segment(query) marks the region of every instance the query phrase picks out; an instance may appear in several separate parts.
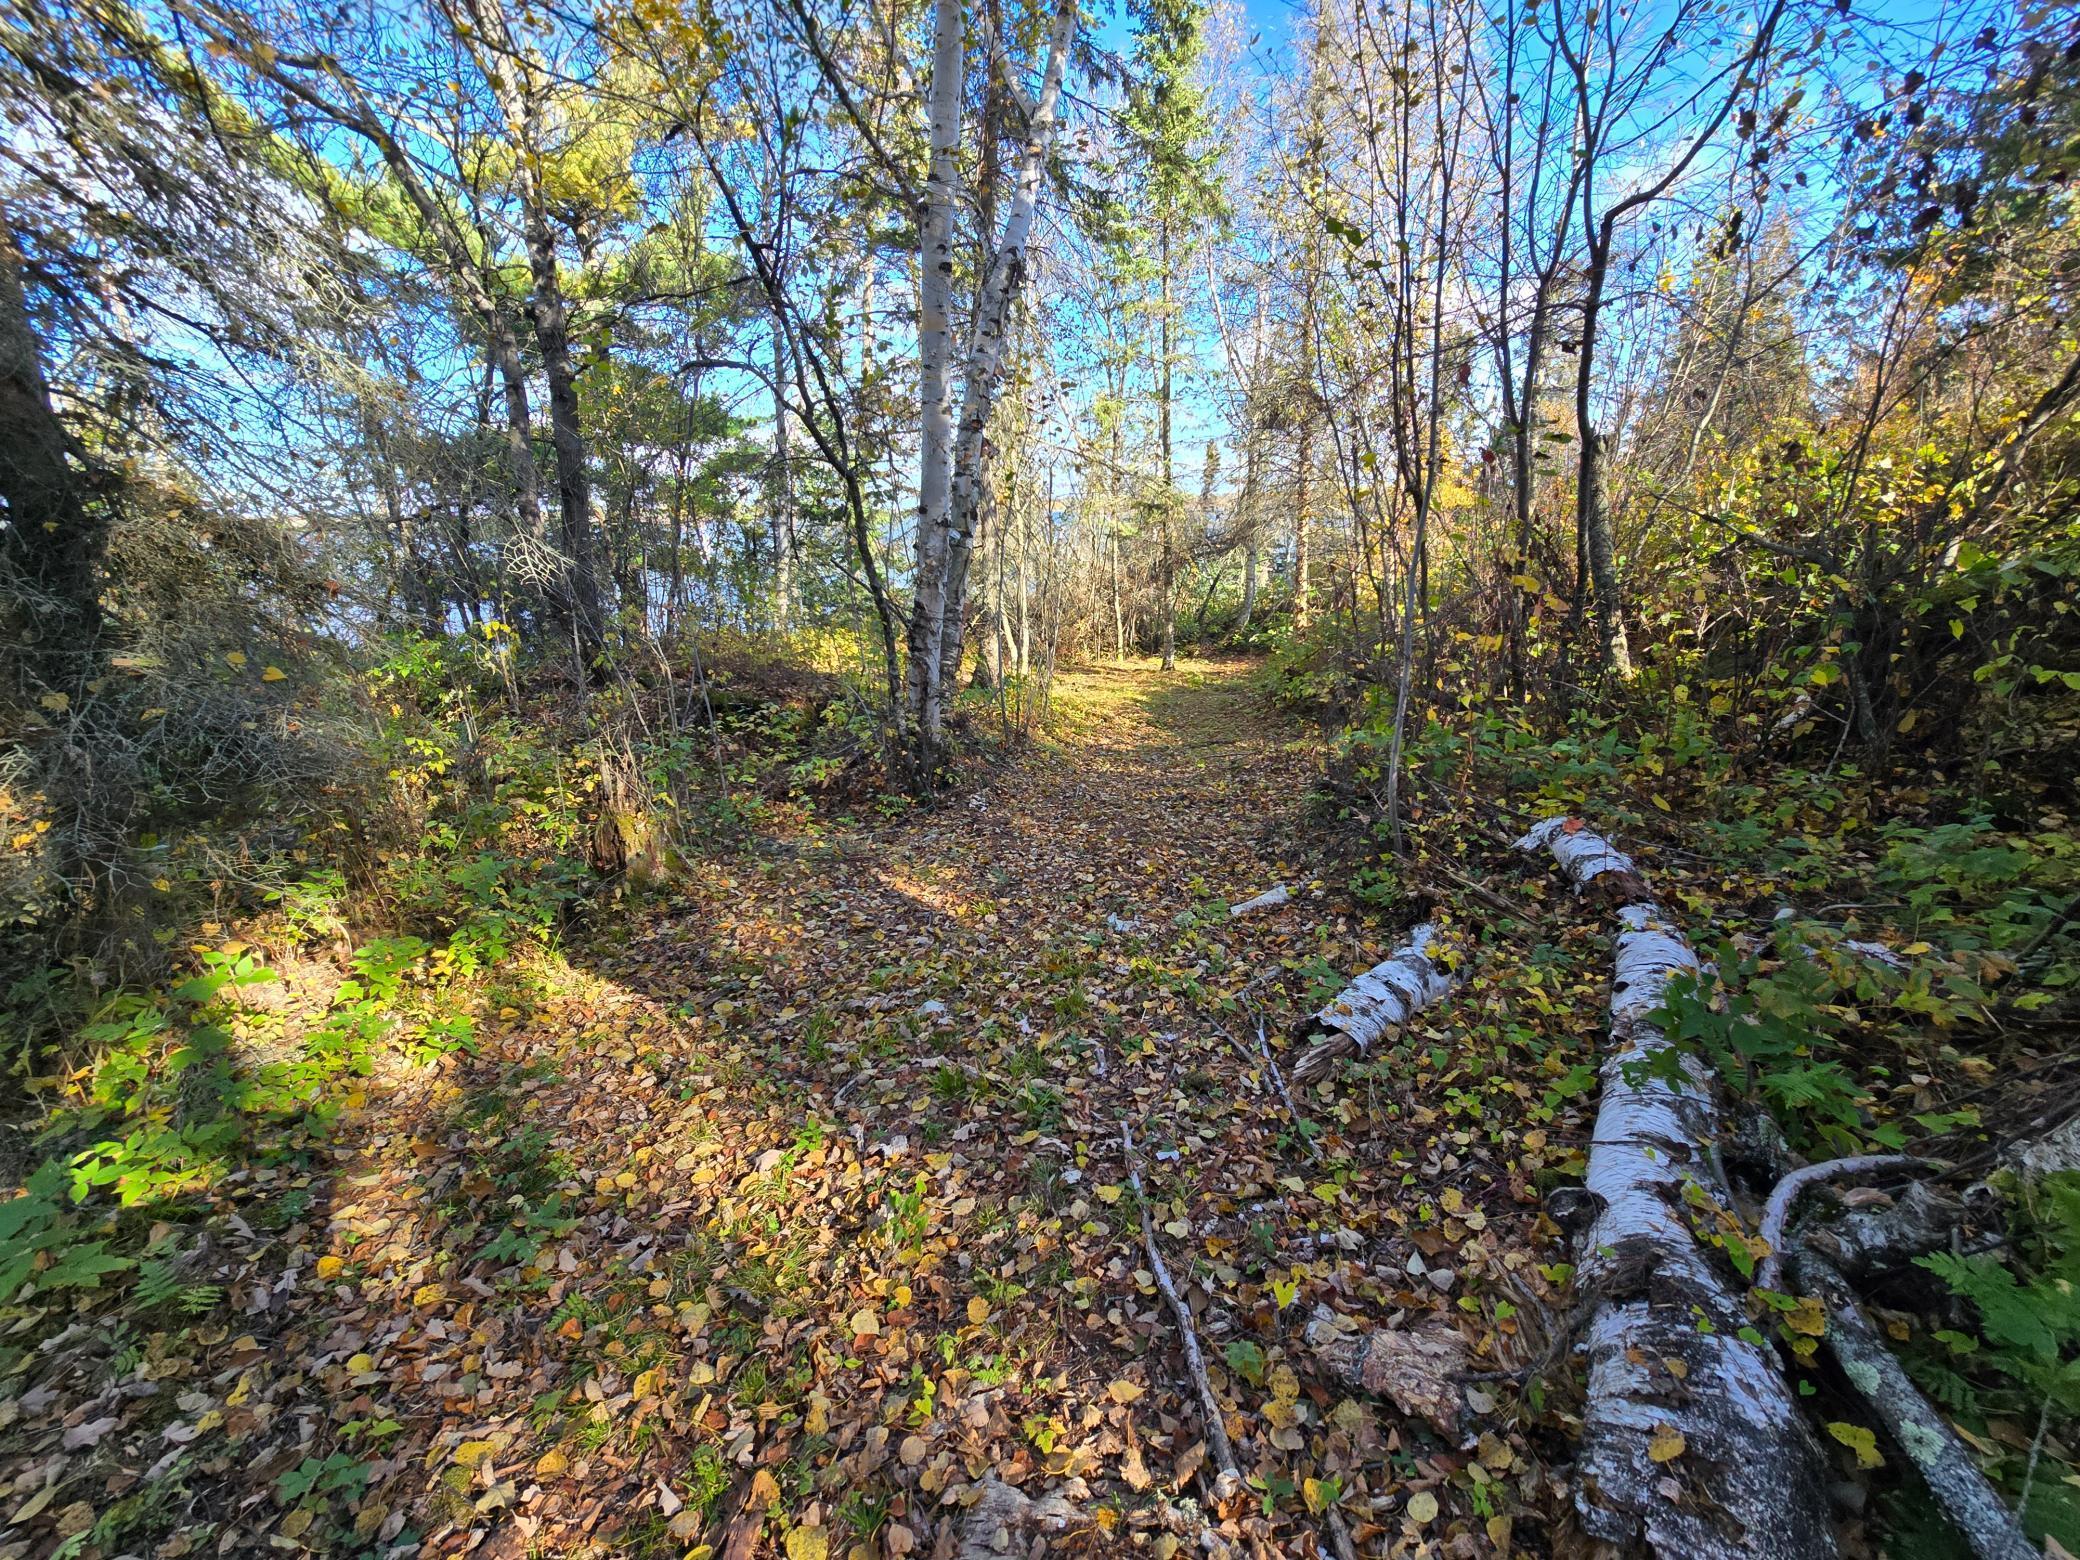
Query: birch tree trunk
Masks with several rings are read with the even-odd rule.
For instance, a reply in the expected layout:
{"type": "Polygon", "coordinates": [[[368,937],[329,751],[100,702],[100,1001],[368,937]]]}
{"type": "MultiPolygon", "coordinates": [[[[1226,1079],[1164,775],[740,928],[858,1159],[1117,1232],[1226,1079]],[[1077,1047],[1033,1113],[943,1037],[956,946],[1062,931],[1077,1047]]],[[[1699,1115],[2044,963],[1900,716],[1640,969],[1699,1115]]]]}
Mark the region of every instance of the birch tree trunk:
{"type": "MultiPolygon", "coordinates": [[[[1012,200],[978,296],[965,354],[963,395],[954,444],[944,586],[942,596],[941,665],[933,670],[942,683],[957,678],[963,633],[966,583],[984,486],[988,481],[985,432],[1002,380],[1010,334],[1010,314],[1026,278],[1026,259],[1047,159],[1056,126],[1056,111],[1077,15],[1076,0],[1060,0],[1051,27],[1040,93],[1026,107],[1028,115],[1012,200]]],[[[995,64],[1009,86],[1010,62],[1000,48],[995,64]]]]}
{"type": "MultiPolygon", "coordinates": [[[[953,220],[957,192],[964,53],[963,18],[960,0],[934,0],[934,73],[929,106],[930,167],[925,196],[920,287],[921,442],[915,584],[910,627],[906,694],[922,772],[929,772],[942,746],[946,686],[958,674],[965,614],[965,590],[984,469],[984,434],[1004,368],[1010,310],[1025,277],[1026,258],[1076,14],[1075,0],[1060,0],[1051,29],[1041,91],[1029,105],[1014,194],[979,290],[962,360],[962,390],[958,422],[953,418],[951,309],[953,220]]],[[[1008,74],[1009,62],[1000,52],[996,64],[1008,74]]]]}
{"type": "Polygon", "coordinates": [[[961,0],[934,0],[933,74],[928,108],[930,158],[920,239],[919,311],[920,455],[912,608],[909,625],[905,696],[921,769],[927,772],[936,759],[942,728],[940,667],[945,627],[954,448],[951,372],[952,235],[959,180],[957,164],[965,56],[961,0]]]}

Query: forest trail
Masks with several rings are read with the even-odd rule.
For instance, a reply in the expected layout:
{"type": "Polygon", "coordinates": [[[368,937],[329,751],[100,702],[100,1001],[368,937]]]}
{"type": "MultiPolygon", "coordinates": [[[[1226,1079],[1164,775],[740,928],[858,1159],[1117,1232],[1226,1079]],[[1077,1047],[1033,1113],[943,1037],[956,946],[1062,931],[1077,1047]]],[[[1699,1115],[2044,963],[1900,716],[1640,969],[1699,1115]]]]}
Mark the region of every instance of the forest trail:
{"type": "Polygon", "coordinates": [[[942,810],[877,828],[871,847],[839,831],[696,864],[684,892],[601,948],[484,1018],[482,1051],[423,1100],[418,1126],[394,1097],[340,1144],[339,1194],[318,1241],[329,1280],[282,1350],[354,1365],[336,1387],[381,1383],[404,1434],[390,1452],[440,1554],[490,1526],[494,1553],[564,1552],[585,1536],[614,1554],[753,1553],[950,1553],[963,1507],[992,1472],[1035,1493],[1059,1487],[1102,1514],[1093,1545],[1152,1538],[1160,1502],[1205,1491],[1204,1431],[1171,1316],[1150,1277],[1120,1135],[1131,1121],[1167,1262],[1188,1291],[1252,1488],[1227,1505],[1231,1535],[1311,1553],[1318,1533],[1301,1493],[1339,1475],[1360,1534],[1465,1462],[1433,1440],[1441,1465],[1310,1369],[1298,1335],[1313,1304],[1380,1316],[1452,1304],[1458,1243],[1482,1241],[1477,1185],[1448,1149],[1425,1156],[1357,1119],[1400,1112],[1376,1087],[1319,1089],[1320,1150],[1295,1131],[1255,1052],[1256,1020],[1278,1041],[1317,991],[1382,956],[1401,928],[1365,924],[1306,874],[1297,854],[1315,757],[1233,665],[1194,664],[1172,676],[1102,667],[1061,679],[1052,738],[942,810]],[[1439,1175],[1458,1221],[1422,1234],[1434,1272],[1396,1232],[1421,1222],[1439,1175]],[[1227,908],[1283,881],[1296,889],[1286,905],[1232,919],[1227,908]]]}

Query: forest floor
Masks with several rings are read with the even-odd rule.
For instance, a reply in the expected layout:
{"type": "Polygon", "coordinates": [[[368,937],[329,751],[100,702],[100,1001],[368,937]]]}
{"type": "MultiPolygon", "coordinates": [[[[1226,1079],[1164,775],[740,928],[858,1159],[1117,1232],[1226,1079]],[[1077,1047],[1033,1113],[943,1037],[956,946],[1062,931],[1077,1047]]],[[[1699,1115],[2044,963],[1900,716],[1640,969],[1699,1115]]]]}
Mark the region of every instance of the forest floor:
{"type": "MultiPolygon", "coordinates": [[[[1584,989],[1581,1056],[1540,1059],[1492,1072],[1459,1052],[1481,981],[1393,1053],[1302,1092],[1296,1124],[1267,1072],[1257,1035],[1286,1048],[1307,1011],[1402,939],[1406,926],[1353,905],[1323,864],[1327,824],[1308,815],[1320,745],[1271,709],[1241,663],[1188,663],[1175,674],[1098,667],[1061,678],[1050,735],[937,810],[871,826],[799,828],[695,864],[668,896],[612,912],[556,954],[514,960],[485,1001],[475,1056],[378,1076],[328,1141],[329,1174],[257,1170],[251,1209],[220,1236],[241,1263],[229,1321],[140,1338],[160,1385],[156,1427],[190,1497],[158,1553],[288,1551],[507,1555],[950,1556],[984,1478],[1067,1494],[1089,1520],[1058,1547],[1174,1554],[1187,1499],[1248,1553],[1316,1553],[1332,1504],[1368,1554],[1547,1550],[1558,1493],[1501,1383],[1450,1438],[1328,1378],[1301,1338],[1317,1306],[1387,1326],[1449,1325],[1479,1371],[1505,1376],[1543,1346],[1536,1178],[1579,1090],[1536,1091],[1594,1051],[1597,1000],[1584,989]],[[1130,1124],[1160,1246],[1191,1303],[1247,1486],[1219,1501],[1176,1324],[1151,1275],[1121,1127],[1130,1124]],[[1231,918],[1228,908],[1281,883],[1288,902],[1231,918]]],[[[135,1410],[68,1404],[67,1422],[134,1439],[135,1410]]],[[[85,1472],[97,1436],[64,1443],[85,1472]]]]}

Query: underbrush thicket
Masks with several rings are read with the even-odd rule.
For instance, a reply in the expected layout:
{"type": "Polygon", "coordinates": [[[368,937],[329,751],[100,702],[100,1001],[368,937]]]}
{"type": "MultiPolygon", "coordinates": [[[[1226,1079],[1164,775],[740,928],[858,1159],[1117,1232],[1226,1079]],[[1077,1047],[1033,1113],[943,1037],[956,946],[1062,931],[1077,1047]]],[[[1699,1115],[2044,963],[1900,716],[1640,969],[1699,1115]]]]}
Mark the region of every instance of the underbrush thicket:
{"type": "MultiPolygon", "coordinates": [[[[334,1117],[363,1098],[371,1075],[472,1052],[478,1014],[530,1007],[559,978],[561,945],[610,899],[668,882],[688,852],[725,848],[754,829],[817,830],[826,819],[907,806],[882,791],[875,717],[840,673],[844,647],[804,636],[785,649],[718,640],[592,691],[516,658],[511,636],[497,624],[465,636],[392,639],[358,669],[309,654],[189,646],[187,678],[209,685],[171,721],[219,701],[233,730],[267,723],[314,771],[284,763],[205,808],[211,780],[189,772],[135,812],[113,854],[136,887],[99,905],[89,926],[37,915],[51,904],[33,891],[15,899],[5,1011],[16,1105],[7,1124],[6,1158],[23,1194],[0,1205],[0,1292],[15,1315],[40,1314],[62,1292],[117,1287],[148,1309],[166,1297],[153,1253],[259,1165],[307,1166],[334,1117]]],[[[33,886],[45,830],[24,829],[14,843],[22,880],[33,886]]],[[[171,646],[134,674],[171,677],[171,646]]],[[[205,1286],[184,1292],[190,1311],[215,1304],[205,1286]]],[[[177,755],[160,756],[159,774],[181,775],[177,755]]]]}

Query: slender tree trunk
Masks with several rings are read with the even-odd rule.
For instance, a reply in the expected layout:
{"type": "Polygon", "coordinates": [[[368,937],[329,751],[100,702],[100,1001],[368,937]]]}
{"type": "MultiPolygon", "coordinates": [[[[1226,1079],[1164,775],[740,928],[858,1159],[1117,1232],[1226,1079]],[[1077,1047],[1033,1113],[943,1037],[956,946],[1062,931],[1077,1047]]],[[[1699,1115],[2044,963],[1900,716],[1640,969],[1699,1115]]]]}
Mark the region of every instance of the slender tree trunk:
{"type": "Polygon", "coordinates": [[[1162,667],[1165,672],[1175,670],[1176,606],[1179,566],[1175,533],[1176,509],[1172,413],[1173,397],[1173,337],[1170,227],[1167,218],[1159,223],[1160,302],[1159,329],[1159,392],[1158,405],[1161,494],[1161,507],[1162,667]]]}
{"type": "Polygon", "coordinates": [[[86,501],[70,460],[71,440],[56,413],[40,361],[40,346],[27,306],[20,251],[0,209],[0,492],[8,523],[0,529],[0,569],[7,585],[6,652],[16,663],[23,707],[33,707],[46,692],[76,701],[99,661],[101,566],[107,540],[106,513],[86,501]]]}
{"type": "Polygon", "coordinates": [[[1294,621],[1296,627],[1305,628],[1310,620],[1309,539],[1308,515],[1310,480],[1313,462],[1314,427],[1311,419],[1302,429],[1294,523],[1295,530],[1294,621]]]}
{"type": "Polygon", "coordinates": [[[505,414],[503,437],[512,480],[516,525],[522,534],[537,542],[545,539],[538,475],[532,448],[532,423],[529,389],[518,340],[503,309],[492,303],[486,290],[486,307],[480,311],[487,333],[487,350],[499,380],[505,414]]]}
{"type": "Polygon", "coordinates": [[[1032,540],[1032,515],[1029,501],[1028,506],[1020,510],[1016,556],[1018,614],[1016,669],[1022,678],[1031,670],[1030,555],[1032,540]]]}
{"type": "Polygon", "coordinates": [[[515,43],[500,0],[466,0],[475,29],[460,28],[497,100],[514,151],[513,168],[530,278],[529,309],[546,385],[559,500],[559,546],[566,561],[568,602],[575,648],[582,663],[594,662],[603,646],[605,626],[597,569],[591,491],[590,454],[581,426],[576,369],[569,346],[569,311],[561,280],[552,218],[541,182],[542,131],[538,83],[532,65],[515,43]]]}
{"type": "MultiPolygon", "coordinates": [[[[1011,331],[1011,314],[1025,279],[1028,249],[1047,157],[1055,132],[1055,113],[1077,17],[1077,0],[1059,0],[1049,36],[1041,89],[1032,104],[1012,198],[979,289],[964,360],[964,389],[955,437],[942,609],[945,623],[940,639],[948,678],[957,675],[965,616],[965,584],[973,549],[976,518],[990,474],[985,433],[1003,373],[1011,331]]],[[[994,34],[999,73],[1010,69],[999,34],[994,34]]]]}
{"type": "Polygon", "coordinates": [[[575,369],[569,352],[567,313],[557,272],[554,246],[545,214],[530,220],[527,244],[535,286],[531,312],[548,392],[552,444],[556,458],[560,522],[559,544],[567,559],[574,627],[581,654],[588,660],[597,655],[604,640],[604,622],[595,557],[588,448],[580,425],[575,369]]]}
{"type": "Polygon", "coordinates": [[[949,532],[952,524],[954,427],[951,381],[954,206],[958,195],[958,158],[965,50],[961,0],[934,0],[933,74],[928,108],[930,157],[921,232],[919,289],[920,455],[912,611],[909,625],[906,697],[922,779],[937,761],[942,727],[941,664],[947,615],[949,532]]]}
{"type": "Polygon", "coordinates": [[[774,618],[775,627],[784,634],[793,624],[796,541],[788,423],[785,398],[785,334],[777,319],[774,323],[773,358],[774,472],[773,486],[774,618]]]}
{"type": "Polygon", "coordinates": [[[1111,596],[1115,635],[1115,661],[1124,665],[1126,637],[1122,598],[1120,539],[1116,525],[1110,532],[1111,550],[1111,596]]]}
{"type": "Polygon", "coordinates": [[[1634,674],[1622,612],[1622,595],[1607,500],[1608,435],[1585,426],[1581,434],[1578,503],[1578,522],[1586,557],[1603,664],[1626,680],[1634,674]]]}

